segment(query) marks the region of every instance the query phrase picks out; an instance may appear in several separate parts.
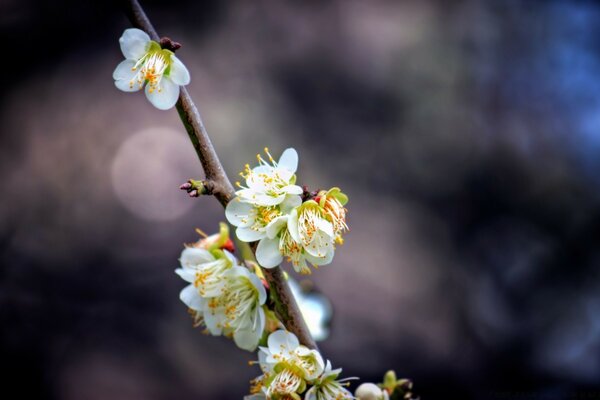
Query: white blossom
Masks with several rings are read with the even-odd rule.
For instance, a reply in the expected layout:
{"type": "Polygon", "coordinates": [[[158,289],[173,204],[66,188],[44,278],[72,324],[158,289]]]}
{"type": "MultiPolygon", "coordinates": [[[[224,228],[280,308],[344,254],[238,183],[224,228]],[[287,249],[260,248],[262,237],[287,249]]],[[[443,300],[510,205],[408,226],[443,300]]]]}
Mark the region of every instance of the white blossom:
{"type": "Polygon", "coordinates": [[[263,375],[255,380],[254,392],[261,390],[269,398],[280,398],[288,396],[294,398],[299,398],[298,393],[303,393],[308,384],[320,376],[324,368],[323,360],[319,352],[300,345],[296,336],[289,332],[280,330],[268,335],[268,347],[260,347],[259,360],[263,375]]]}
{"type": "Polygon", "coordinates": [[[278,236],[265,238],[259,243],[256,253],[258,262],[264,267],[268,268],[279,265],[286,256],[296,271],[303,274],[308,274],[312,271],[307,267],[307,261],[316,266],[329,264],[333,258],[335,250],[334,242],[335,238],[332,222],[328,221],[322,207],[312,199],[291,210],[287,217],[285,229],[280,230],[278,236]]]}
{"type": "Polygon", "coordinates": [[[268,148],[264,148],[269,161],[267,161],[257,154],[259,165],[251,169],[247,163],[241,175],[245,180],[246,187],[238,183],[238,185],[241,189],[236,192],[236,196],[242,201],[257,206],[261,206],[265,207],[272,206],[282,203],[288,195],[300,195],[303,191],[301,187],[295,185],[296,178],[295,173],[297,169],[298,161],[298,156],[296,150],[292,148],[285,149],[277,163],[270,154],[268,148]]]}
{"type": "Polygon", "coordinates": [[[208,299],[204,305],[204,320],[209,331],[214,335],[223,333],[233,338],[237,346],[246,350],[253,351],[257,346],[265,327],[265,314],[262,307],[266,301],[266,291],[260,279],[246,268],[235,266],[226,275],[226,283],[220,296],[208,299]]]}
{"type": "Polygon", "coordinates": [[[182,62],[170,50],[162,49],[158,42],[152,41],[144,31],[134,28],[125,30],[119,41],[122,52],[125,58],[116,68],[113,73],[113,79],[115,79],[115,86],[119,89],[126,92],[135,92],[144,88],[147,99],[158,109],[165,110],[173,107],[179,98],[180,87],[189,84],[190,80],[189,72],[182,62]]]}

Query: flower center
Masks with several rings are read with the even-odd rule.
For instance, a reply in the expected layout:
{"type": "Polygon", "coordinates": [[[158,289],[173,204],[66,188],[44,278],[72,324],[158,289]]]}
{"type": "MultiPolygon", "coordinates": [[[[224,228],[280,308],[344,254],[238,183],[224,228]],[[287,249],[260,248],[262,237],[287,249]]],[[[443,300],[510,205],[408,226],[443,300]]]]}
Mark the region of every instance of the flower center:
{"type": "Polygon", "coordinates": [[[272,393],[283,394],[288,394],[296,392],[300,385],[302,381],[300,377],[291,371],[287,369],[285,369],[276,376],[274,380],[271,384],[269,389],[272,393]]]}
{"type": "MultiPolygon", "coordinates": [[[[225,328],[238,327],[242,327],[244,321],[248,318],[252,319],[253,312],[256,307],[258,299],[258,294],[251,282],[246,279],[240,279],[230,283],[222,297],[225,316],[227,320],[225,324],[225,328]]],[[[250,321],[255,325],[259,321],[250,321]]]]}
{"type": "Polygon", "coordinates": [[[149,92],[151,93],[156,90],[161,93],[160,83],[166,71],[170,65],[170,56],[166,55],[161,51],[150,51],[144,55],[141,59],[139,59],[132,69],[132,71],[138,71],[130,82],[130,88],[133,88],[137,84],[140,89],[146,84],[149,86],[149,92]]]}

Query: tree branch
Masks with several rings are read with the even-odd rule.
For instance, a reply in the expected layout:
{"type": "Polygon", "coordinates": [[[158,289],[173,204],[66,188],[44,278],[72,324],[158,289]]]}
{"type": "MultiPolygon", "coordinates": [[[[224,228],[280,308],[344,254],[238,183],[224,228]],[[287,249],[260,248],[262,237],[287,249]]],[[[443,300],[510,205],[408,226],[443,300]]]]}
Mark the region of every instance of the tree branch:
{"type": "MultiPolygon", "coordinates": [[[[207,180],[215,183],[212,193],[224,207],[235,195],[234,189],[226,174],[207,133],[199,113],[186,88],[181,87],[180,96],[176,108],[195,149],[204,171],[207,180]]],[[[310,334],[289,286],[285,280],[284,275],[280,267],[270,269],[262,269],[270,288],[271,297],[274,304],[274,311],[288,330],[296,335],[300,342],[310,348],[317,349],[316,344],[310,334]]],[[[155,41],[160,42],[160,38],[137,0],[125,0],[126,13],[133,26],[143,30],[155,41]]],[[[253,251],[257,248],[254,244],[253,251]]]]}

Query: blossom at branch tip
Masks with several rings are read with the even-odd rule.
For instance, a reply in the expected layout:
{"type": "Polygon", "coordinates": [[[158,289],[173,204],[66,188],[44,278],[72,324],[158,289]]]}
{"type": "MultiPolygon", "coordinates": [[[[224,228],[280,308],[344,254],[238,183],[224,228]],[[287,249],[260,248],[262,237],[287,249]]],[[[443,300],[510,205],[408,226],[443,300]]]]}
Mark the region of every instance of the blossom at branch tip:
{"type": "Polygon", "coordinates": [[[144,31],[134,28],[125,30],[119,41],[122,52],[125,58],[116,68],[113,73],[116,88],[126,92],[135,92],[144,88],[147,99],[157,108],[163,110],[173,108],[179,96],[180,87],[190,83],[190,75],[187,69],[172,51],[161,48],[160,44],[152,40],[144,31]]]}

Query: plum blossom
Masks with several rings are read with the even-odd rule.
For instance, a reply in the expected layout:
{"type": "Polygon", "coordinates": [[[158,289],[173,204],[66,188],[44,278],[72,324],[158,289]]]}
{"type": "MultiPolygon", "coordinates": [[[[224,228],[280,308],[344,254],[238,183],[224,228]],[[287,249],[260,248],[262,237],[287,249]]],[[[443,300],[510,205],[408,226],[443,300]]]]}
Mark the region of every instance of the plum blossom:
{"type": "Polygon", "coordinates": [[[334,243],[335,237],[333,225],[327,218],[324,210],[315,200],[309,200],[292,210],[287,217],[285,229],[280,230],[278,236],[268,237],[260,242],[257,248],[256,254],[258,262],[264,267],[268,268],[279,265],[286,256],[296,271],[303,274],[312,273],[307,265],[307,261],[316,266],[329,264],[333,259],[335,248],[334,243]]]}
{"type": "Polygon", "coordinates": [[[255,394],[263,392],[268,399],[282,399],[287,398],[300,399],[299,394],[304,392],[308,384],[320,376],[324,368],[323,360],[319,352],[300,345],[296,336],[289,332],[280,330],[268,335],[268,347],[260,347],[259,356],[259,364],[264,374],[254,380],[251,391],[255,394]]]}
{"type": "Polygon", "coordinates": [[[298,165],[298,155],[295,149],[289,148],[284,151],[276,163],[267,148],[264,149],[269,161],[265,161],[259,153],[257,157],[259,165],[251,169],[246,163],[245,170],[239,174],[245,179],[246,187],[237,182],[240,189],[236,192],[236,196],[243,202],[265,207],[272,206],[282,203],[288,195],[300,195],[303,191],[300,186],[295,185],[296,177],[295,173],[298,165]]]}
{"type": "Polygon", "coordinates": [[[170,50],[161,48],[160,44],[152,40],[144,31],[134,28],[125,30],[119,41],[122,52],[125,58],[116,68],[113,73],[116,88],[126,92],[134,92],[143,89],[148,100],[157,108],[163,110],[173,108],[179,96],[180,87],[190,83],[190,75],[186,67],[170,50]]]}
{"type": "Polygon", "coordinates": [[[190,284],[181,291],[180,298],[188,307],[194,319],[195,326],[204,325],[212,335],[225,335],[233,338],[238,347],[251,351],[255,350],[265,327],[265,315],[263,307],[266,301],[266,291],[259,277],[240,265],[238,261],[227,249],[234,250],[229,238],[227,224],[221,224],[221,229],[219,234],[209,236],[185,248],[180,259],[181,267],[176,270],[177,274],[190,284]]]}

